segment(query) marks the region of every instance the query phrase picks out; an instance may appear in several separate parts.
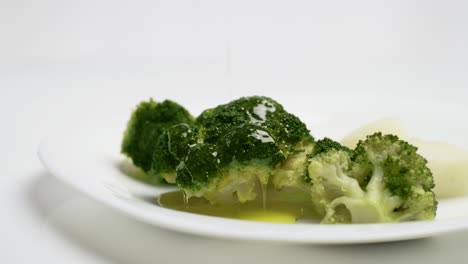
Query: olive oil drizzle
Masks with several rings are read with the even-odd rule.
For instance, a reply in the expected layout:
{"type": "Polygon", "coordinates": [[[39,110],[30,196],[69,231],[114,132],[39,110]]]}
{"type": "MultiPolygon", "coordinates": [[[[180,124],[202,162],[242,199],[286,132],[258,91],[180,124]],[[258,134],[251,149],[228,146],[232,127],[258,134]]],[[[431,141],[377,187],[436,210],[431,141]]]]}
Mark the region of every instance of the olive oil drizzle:
{"type": "Polygon", "coordinates": [[[267,184],[261,183],[260,183],[262,195],[262,206],[263,210],[266,210],[267,202],[267,184]]]}
{"type": "Polygon", "coordinates": [[[184,207],[188,209],[189,205],[189,198],[184,190],[183,192],[182,190],[183,199],[184,207]]]}
{"type": "Polygon", "coordinates": [[[309,194],[305,194],[299,197],[295,193],[285,194],[277,191],[269,185],[263,185],[264,191],[261,197],[260,196],[255,200],[244,203],[236,202],[225,204],[212,204],[204,198],[192,197],[189,200],[184,192],[180,191],[171,192],[162,194],[158,200],[158,204],[162,207],[185,212],[211,216],[246,220],[267,222],[284,223],[296,223],[297,219],[315,220],[309,194]]]}

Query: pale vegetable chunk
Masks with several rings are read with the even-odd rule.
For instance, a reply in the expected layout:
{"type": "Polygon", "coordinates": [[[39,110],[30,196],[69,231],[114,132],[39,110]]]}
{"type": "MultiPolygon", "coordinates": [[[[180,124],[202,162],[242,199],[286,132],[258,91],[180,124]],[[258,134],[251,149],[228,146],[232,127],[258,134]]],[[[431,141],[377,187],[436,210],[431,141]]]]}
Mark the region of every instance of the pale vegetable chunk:
{"type": "Polygon", "coordinates": [[[468,151],[458,147],[445,143],[424,141],[416,139],[411,139],[412,143],[420,148],[418,152],[428,160],[428,166],[432,171],[435,183],[435,188],[434,190],[438,198],[444,198],[468,195],[468,151]]]}
{"type": "Polygon", "coordinates": [[[373,134],[377,132],[381,132],[384,134],[390,134],[397,135],[400,139],[407,140],[407,134],[398,118],[394,118],[388,117],[390,118],[385,118],[374,121],[367,124],[358,128],[353,131],[348,135],[341,140],[341,144],[349,148],[354,149],[359,141],[365,139],[367,135],[373,134]]]}

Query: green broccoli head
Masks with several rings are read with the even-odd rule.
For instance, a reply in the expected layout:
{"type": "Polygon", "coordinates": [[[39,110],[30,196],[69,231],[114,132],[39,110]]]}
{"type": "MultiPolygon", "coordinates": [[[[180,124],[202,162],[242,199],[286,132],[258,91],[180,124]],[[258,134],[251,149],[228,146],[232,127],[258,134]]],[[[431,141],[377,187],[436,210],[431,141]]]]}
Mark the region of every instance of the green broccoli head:
{"type": "Polygon", "coordinates": [[[376,133],[368,136],[365,141],[360,141],[356,147],[354,159],[355,163],[353,170],[354,175],[359,181],[362,186],[367,185],[371,178],[375,166],[381,167],[386,175],[385,182],[390,190],[395,194],[404,197],[410,196],[412,186],[420,185],[425,191],[429,191],[434,188],[434,183],[431,171],[427,166],[427,160],[417,153],[417,148],[404,141],[400,140],[396,135],[382,135],[382,133],[376,133]]]}
{"type": "Polygon", "coordinates": [[[342,150],[347,152],[351,154],[352,153],[351,149],[347,148],[347,147],[340,144],[340,143],[333,140],[329,138],[326,137],[322,139],[317,141],[314,147],[312,154],[308,156],[312,156],[320,154],[328,151],[333,149],[338,150],[342,150]]]}
{"type": "Polygon", "coordinates": [[[251,124],[243,124],[233,128],[216,143],[221,149],[230,159],[238,161],[240,163],[247,163],[252,161],[256,161],[264,164],[273,167],[284,159],[284,154],[279,147],[268,131],[259,126],[251,124]]]}
{"type": "Polygon", "coordinates": [[[158,140],[161,135],[168,127],[181,123],[193,124],[194,119],[186,109],[174,102],[167,100],[160,103],[150,99],[149,101],[141,102],[133,112],[127,126],[121,146],[121,152],[132,159],[133,163],[145,171],[149,173],[153,159],[153,153],[158,140]]]}
{"type": "Polygon", "coordinates": [[[176,175],[176,168],[179,164],[187,155],[191,147],[193,147],[199,142],[198,135],[198,128],[185,123],[181,123],[176,125],[175,125],[168,128],[160,135],[154,149],[153,160],[150,174],[157,179],[163,179],[169,183],[175,183],[176,175]]]}
{"type": "Polygon", "coordinates": [[[181,189],[183,189],[188,196],[194,196],[198,197],[203,196],[214,203],[224,203],[235,202],[232,199],[234,193],[240,202],[243,202],[255,199],[257,195],[257,186],[260,184],[267,184],[269,176],[276,165],[284,159],[282,152],[272,139],[268,132],[257,126],[252,124],[245,124],[234,128],[219,139],[217,143],[203,143],[191,148],[186,159],[177,167],[177,183],[181,189]]]}
{"type": "Polygon", "coordinates": [[[322,214],[324,223],[358,223],[395,222],[413,220],[429,220],[434,218],[437,204],[432,190],[433,186],[432,174],[426,165],[426,160],[416,153],[416,148],[392,135],[384,135],[377,133],[360,142],[354,151],[340,149],[335,147],[311,157],[308,169],[311,182],[311,193],[318,212],[322,214]]]}
{"type": "Polygon", "coordinates": [[[226,104],[218,106],[215,108],[206,110],[196,119],[201,128],[205,142],[213,143],[218,141],[222,136],[234,127],[245,124],[253,124],[267,131],[271,137],[286,155],[294,149],[297,143],[304,141],[313,142],[313,139],[304,123],[297,117],[285,111],[282,105],[270,98],[258,96],[244,97],[226,104]]]}

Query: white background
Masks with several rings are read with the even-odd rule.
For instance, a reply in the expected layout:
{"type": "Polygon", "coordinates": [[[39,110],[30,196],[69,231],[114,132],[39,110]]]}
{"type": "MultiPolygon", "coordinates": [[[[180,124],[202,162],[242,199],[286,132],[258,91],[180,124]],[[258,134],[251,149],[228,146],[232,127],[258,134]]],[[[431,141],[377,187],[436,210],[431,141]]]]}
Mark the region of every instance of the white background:
{"type": "Polygon", "coordinates": [[[36,156],[36,148],[41,139],[52,132],[82,123],[124,125],[131,109],[137,102],[151,96],[158,100],[170,98],[183,104],[196,115],[203,109],[241,96],[259,94],[275,98],[307,122],[314,122],[314,110],[318,105],[332,113],[347,111],[334,103],[334,98],[347,96],[352,101],[369,94],[372,99],[364,103],[369,112],[375,112],[382,100],[406,100],[444,101],[454,105],[465,104],[468,93],[468,3],[464,1],[183,1],[102,1],[2,0],[0,4],[0,157],[2,168],[0,179],[0,263],[169,263],[246,263],[250,262],[339,263],[419,263],[464,262],[467,232],[408,242],[374,245],[338,246],[287,245],[264,243],[214,240],[170,232],[141,223],[97,203],[60,182],[43,169],[36,156]]]}

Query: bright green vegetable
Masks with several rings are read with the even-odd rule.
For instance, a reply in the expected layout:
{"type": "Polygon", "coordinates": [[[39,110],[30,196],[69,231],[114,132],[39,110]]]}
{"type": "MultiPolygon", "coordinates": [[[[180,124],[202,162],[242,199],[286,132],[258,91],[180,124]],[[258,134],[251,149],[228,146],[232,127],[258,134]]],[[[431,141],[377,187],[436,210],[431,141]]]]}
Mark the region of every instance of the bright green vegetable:
{"type": "Polygon", "coordinates": [[[153,154],[158,140],[167,128],[182,123],[193,124],[194,120],[188,111],[177,103],[167,100],[160,103],[150,99],[149,101],[141,102],[134,111],[127,125],[121,147],[121,152],[132,159],[133,163],[147,173],[150,171],[153,160],[153,154]]]}
{"type": "MultiPolygon", "coordinates": [[[[191,149],[185,161],[181,163],[177,169],[177,184],[189,196],[204,196],[212,202],[232,202],[233,193],[237,196],[236,200],[243,202],[255,199],[259,191],[259,183],[266,185],[269,179],[284,162],[294,156],[298,152],[305,152],[305,146],[309,146],[313,143],[313,139],[306,127],[297,117],[285,111],[283,107],[275,101],[266,97],[246,97],[218,107],[204,111],[197,119],[197,123],[204,142],[191,149]]],[[[303,182],[303,175],[298,176],[303,182]]],[[[301,173],[305,172],[302,166],[301,173]]]]}
{"type": "Polygon", "coordinates": [[[257,96],[251,97],[244,97],[226,104],[218,106],[215,108],[206,110],[197,118],[197,122],[200,126],[205,142],[213,143],[234,127],[246,124],[256,125],[261,128],[267,131],[281,149],[287,155],[295,146],[299,142],[303,140],[308,141],[313,141],[313,139],[304,123],[297,117],[285,111],[282,105],[270,98],[257,96]]]}
{"type": "Polygon", "coordinates": [[[237,195],[238,200],[242,202],[255,199],[257,194],[255,189],[259,182],[266,184],[270,174],[277,163],[284,159],[284,157],[277,145],[270,138],[262,137],[268,133],[255,125],[245,124],[244,125],[234,128],[219,140],[216,144],[206,143],[198,145],[190,150],[187,159],[180,164],[177,170],[177,184],[190,196],[203,196],[213,202],[231,202],[233,194],[237,195]]]}
{"type": "MultiPolygon", "coordinates": [[[[432,190],[434,186],[431,171],[426,167],[427,161],[417,153],[417,148],[399,139],[395,136],[377,133],[367,137],[365,141],[360,141],[354,152],[337,144],[333,145],[319,146],[322,150],[310,159],[308,170],[311,181],[312,199],[318,211],[323,216],[322,223],[359,223],[396,222],[412,220],[429,220],[434,219],[437,205],[434,194],[432,190]]],[[[321,144],[320,140],[317,145],[321,144]]]]}

